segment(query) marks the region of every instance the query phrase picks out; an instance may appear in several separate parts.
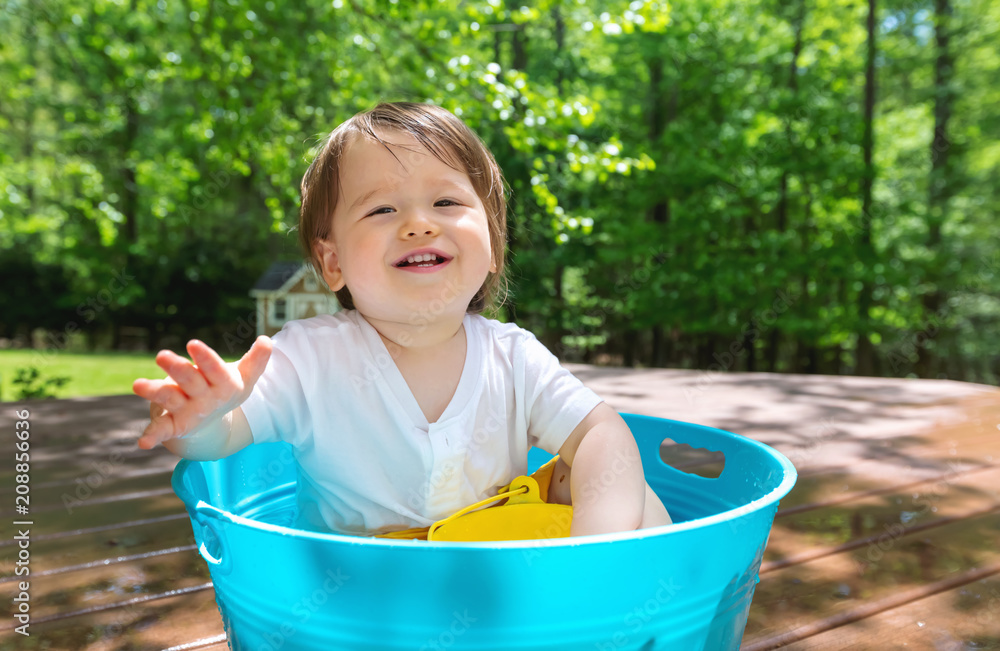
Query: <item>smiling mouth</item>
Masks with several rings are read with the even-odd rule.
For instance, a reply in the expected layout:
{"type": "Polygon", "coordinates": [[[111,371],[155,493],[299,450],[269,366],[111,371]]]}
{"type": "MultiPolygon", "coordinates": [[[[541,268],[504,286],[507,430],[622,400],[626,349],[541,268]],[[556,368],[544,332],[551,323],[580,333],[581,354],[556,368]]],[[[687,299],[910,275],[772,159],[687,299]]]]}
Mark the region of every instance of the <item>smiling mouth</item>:
{"type": "Polygon", "coordinates": [[[415,256],[410,256],[394,265],[398,268],[412,267],[425,268],[433,267],[445,263],[448,259],[435,254],[428,253],[415,256]]]}

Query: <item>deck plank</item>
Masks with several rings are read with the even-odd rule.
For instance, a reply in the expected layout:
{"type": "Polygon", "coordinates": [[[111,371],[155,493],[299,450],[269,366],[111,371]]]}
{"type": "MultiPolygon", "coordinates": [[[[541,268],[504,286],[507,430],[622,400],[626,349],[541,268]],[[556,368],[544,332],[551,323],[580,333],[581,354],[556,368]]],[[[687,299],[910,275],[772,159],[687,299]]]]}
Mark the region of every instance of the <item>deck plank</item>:
{"type": "Polygon", "coordinates": [[[857,607],[861,604],[885,598],[898,591],[943,580],[960,573],[1000,562],[1000,524],[996,514],[964,520],[911,537],[906,536],[887,540],[884,544],[833,555],[763,574],[755,592],[744,640],[748,644],[802,627],[819,618],[834,616],[857,607]]]}
{"type": "MultiPolygon", "coordinates": [[[[769,651],[801,645],[812,645],[818,649],[841,648],[827,636],[831,633],[840,633],[835,640],[853,635],[866,641],[860,649],[884,649],[882,642],[895,639],[892,631],[879,628],[879,619],[887,613],[919,607],[920,602],[944,593],[963,595],[973,594],[973,600],[964,604],[960,601],[939,611],[935,619],[937,634],[944,633],[953,638],[983,634],[971,631],[969,610],[974,608],[978,611],[975,624],[982,624],[987,632],[985,637],[993,637],[995,633],[996,604],[988,601],[982,609],[976,608],[974,593],[982,597],[983,591],[974,592],[976,584],[989,582],[1000,574],[1000,560],[988,565],[957,573],[944,578],[907,589],[898,590],[878,599],[868,599],[851,608],[832,615],[812,619],[805,623],[743,644],[742,651],[769,651]]],[[[981,648],[978,640],[956,646],[936,647],[968,651],[981,648]]],[[[985,593],[991,598],[997,593],[991,586],[985,593]]],[[[986,639],[986,648],[992,648],[990,640],[986,639]]]]}
{"type": "MultiPolygon", "coordinates": [[[[157,517],[184,512],[183,503],[173,494],[157,490],[154,495],[134,500],[124,500],[109,506],[100,502],[94,503],[85,502],[82,506],[69,512],[62,510],[55,512],[43,512],[32,518],[34,524],[32,530],[33,535],[41,537],[47,534],[54,534],[64,531],[157,517]]],[[[9,541],[0,541],[0,548],[11,546],[9,541]]]]}
{"type": "Polygon", "coordinates": [[[796,556],[823,551],[871,537],[897,538],[915,528],[948,518],[952,518],[1000,507],[1000,466],[905,486],[905,490],[863,496],[847,502],[796,513],[788,517],[776,520],[765,556],[765,563],[762,572],[766,572],[769,563],[776,563],[796,556]]]}
{"type": "MultiPolygon", "coordinates": [[[[31,546],[33,567],[40,571],[51,571],[63,567],[194,543],[193,534],[186,512],[178,511],[161,517],[149,519],[146,524],[124,524],[120,522],[109,525],[78,530],[69,530],[53,533],[44,538],[33,534],[31,546]]],[[[13,549],[10,544],[0,548],[0,579],[7,581],[13,574],[12,555],[13,549]]]]}
{"type": "Polygon", "coordinates": [[[995,576],[968,584],[876,614],[861,625],[840,627],[783,647],[786,651],[845,651],[865,648],[892,651],[942,650],[965,651],[996,651],[1000,649],[1000,579],[995,576]]]}
{"type": "Polygon", "coordinates": [[[26,638],[7,631],[0,631],[0,651],[27,651],[37,649],[52,649],[80,651],[158,651],[188,641],[210,637],[222,633],[223,627],[212,588],[191,593],[65,619],[31,625],[31,636],[26,638]]]}
{"type": "MultiPolygon", "coordinates": [[[[38,618],[50,617],[65,612],[111,604],[125,599],[203,584],[211,581],[207,565],[195,549],[104,566],[100,565],[81,570],[34,578],[32,596],[32,614],[38,618]]],[[[0,599],[9,600],[16,594],[15,582],[0,584],[0,599]]]]}

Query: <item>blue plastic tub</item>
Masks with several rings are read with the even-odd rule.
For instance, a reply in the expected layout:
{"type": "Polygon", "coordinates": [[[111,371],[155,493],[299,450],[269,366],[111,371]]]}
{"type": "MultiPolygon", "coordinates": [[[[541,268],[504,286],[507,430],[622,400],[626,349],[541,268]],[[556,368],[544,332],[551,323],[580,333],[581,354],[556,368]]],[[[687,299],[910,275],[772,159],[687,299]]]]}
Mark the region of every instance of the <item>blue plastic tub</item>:
{"type": "MultiPolygon", "coordinates": [[[[666,505],[676,523],[666,527],[583,538],[493,543],[454,543],[374,539],[301,531],[285,526],[294,521],[296,466],[286,443],[256,444],[228,458],[213,462],[180,462],[173,473],[173,488],[189,510],[197,544],[210,569],[217,600],[232,648],[258,651],[334,649],[372,651],[462,649],[509,651],[524,650],[735,650],[739,647],[766,542],[779,501],[794,485],[797,471],[783,455],[758,442],[713,428],[643,416],[623,415],[639,443],[647,480],[666,505]],[[660,459],[660,445],[666,438],[724,454],[725,468],[716,480],[676,470],[660,459]]],[[[535,468],[548,456],[534,449],[530,460],[535,468]]]]}

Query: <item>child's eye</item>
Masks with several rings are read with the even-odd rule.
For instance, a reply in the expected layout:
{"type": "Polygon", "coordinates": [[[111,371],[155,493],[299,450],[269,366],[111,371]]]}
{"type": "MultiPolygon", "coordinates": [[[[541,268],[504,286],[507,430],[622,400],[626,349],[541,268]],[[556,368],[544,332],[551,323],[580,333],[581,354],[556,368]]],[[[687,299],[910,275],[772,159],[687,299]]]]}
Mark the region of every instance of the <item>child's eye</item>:
{"type": "Polygon", "coordinates": [[[367,217],[368,216],[379,214],[386,214],[386,212],[393,210],[392,208],[387,206],[383,206],[375,209],[368,213],[367,217]]]}
{"type": "Polygon", "coordinates": [[[443,199],[438,201],[437,201],[435,205],[451,205],[456,206],[460,205],[459,203],[454,201],[450,199],[443,199]]]}

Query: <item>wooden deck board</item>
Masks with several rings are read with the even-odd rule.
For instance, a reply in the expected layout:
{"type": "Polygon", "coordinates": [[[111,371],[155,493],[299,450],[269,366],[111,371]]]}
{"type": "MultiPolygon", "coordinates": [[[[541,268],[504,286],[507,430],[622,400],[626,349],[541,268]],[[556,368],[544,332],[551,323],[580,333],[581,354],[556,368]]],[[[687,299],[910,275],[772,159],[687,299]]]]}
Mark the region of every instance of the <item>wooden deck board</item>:
{"type": "MultiPolygon", "coordinates": [[[[40,618],[50,617],[60,613],[111,604],[125,599],[203,584],[211,581],[207,566],[195,549],[139,559],[129,562],[95,566],[86,569],[47,576],[38,580],[32,598],[34,615],[40,618]]],[[[14,582],[0,584],[0,598],[7,600],[12,598],[17,591],[14,582]]]]}
{"type": "MultiPolygon", "coordinates": [[[[776,446],[792,459],[801,474],[795,490],[782,502],[765,558],[744,641],[745,650],[778,638],[780,648],[822,651],[851,648],[999,649],[1000,574],[995,573],[952,587],[948,582],[1000,564],[1000,518],[994,509],[1000,500],[1000,390],[955,382],[753,374],[706,374],[692,371],[611,369],[570,365],[574,372],[618,410],[696,422],[742,433],[776,446]],[[914,530],[892,537],[889,549],[870,563],[870,541],[905,517],[914,530]],[[903,604],[891,601],[900,594],[912,597],[903,604]]],[[[13,406],[32,410],[33,568],[38,574],[33,592],[34,622],[30,639],[0,629],[0,649],[162,650],[192,644],[213,651],[229,648],[218,640],[223,630],[204,563],[192,548],[193,535],[182,505],[169,490],[169,475],[177,460],[164,450],[138,451],[134,443],[149,413],[145,402],[132,396],[4,404],[0,410],[0,442],[10,441],[13,406]],[[176,589],[195,590],[188,594],[169,596],[176,589]]],[[[11,541],[0,539],[0,596],[9,600],[14,588],[11,541]]],[[[0,485],[12,486],[12,468],[0,468],[0,485]]],[[[13,504],[4,503],[0,512],[9,521],[13,504]]]]}
{"type": "Polygon", "coordinates": [[[789,651],[836,651],[867,648],[894,651],[950,650],[959,651],[994,651],[1000,648],[1000,580],[995,576],[977,581],[884,612],[873,616],[860,625],[840,627],[783,647],[789,651]]]}
{"type": "Polygon", "coordinates": [[[30,649],[45,649],[99,651],[119,651],[123,649],[147,651],[159,650],[194,640],[218,635],[224,630],[212,589],[206,589],[180,595],[83,615],[32,625],[30,637],[16,636],[8,631],[0,631],[0,651],[26,651],[30,649]]]}
{"type": "MultiPolygon", "coordinates": [[[[186,513],[178,512],[147,520],[145,524],[118,523],[74,531],[70,530],[48,534],[45,538],[32,536],[32,565],[39,571],[50,572],[64,567],[194,543],[194,539],[186,513]]],[[[3,582],[13,577],[12,552],[10,545],[0,548],[0,568],[3,582]]]]}
{"type": "Polygon", "coordinates": [[[755,604],[768,604],[767,608],[752,609],[744,640],[748,643],[801,627],[821,616],[828,617],[856,608],[860,604],[884,599],[899,591],[944,580],[970,570],[1000,563],[1000,520],[995,513],[958,521],[949,526],[923,532],[915,536],[887,537],[882,543],[874,543],[852,551],[828,556],[763,574],[755,594],[755,604]]]}
{"type": "Polygon", "coordinates": [[[775,527],[782,534],[771,541],[765,554],[765,564],[805,554],[817,553],[871,537],[896,538],[914,529],[921,529],[934,523],[1000,507],[1000,467],[935,479],[876,495],[861,496],[851,501],[800,512],[776,521],[775,527]]]}

